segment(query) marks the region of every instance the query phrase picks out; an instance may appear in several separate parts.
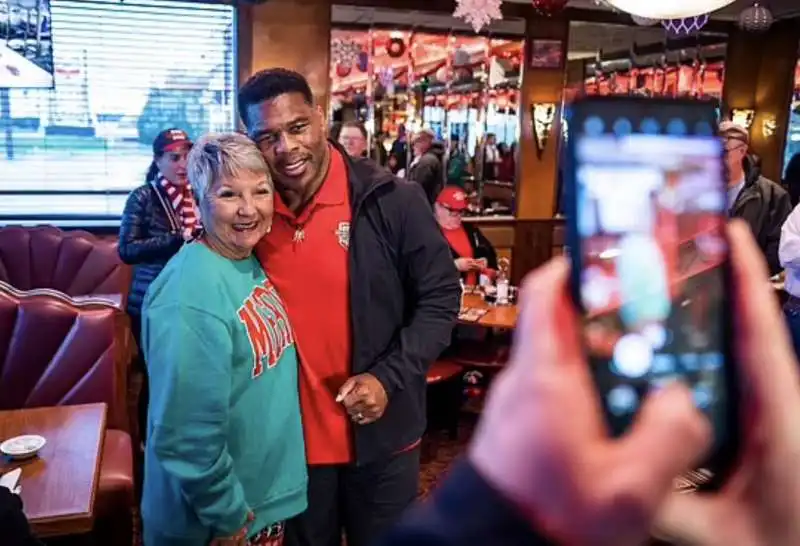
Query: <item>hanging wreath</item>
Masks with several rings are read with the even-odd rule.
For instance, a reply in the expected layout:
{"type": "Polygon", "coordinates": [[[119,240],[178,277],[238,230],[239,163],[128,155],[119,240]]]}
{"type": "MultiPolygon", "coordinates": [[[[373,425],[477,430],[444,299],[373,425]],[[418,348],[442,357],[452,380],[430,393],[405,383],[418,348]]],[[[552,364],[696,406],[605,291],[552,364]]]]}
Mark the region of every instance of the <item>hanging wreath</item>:
{"type": "Polygon", "coordinates": [[[389,57],[394,58],[398,58],[402,56],[406,50],[406,46],[404,40],[401,38],[396,37],[390,39],[386,49],[389,57]]]}

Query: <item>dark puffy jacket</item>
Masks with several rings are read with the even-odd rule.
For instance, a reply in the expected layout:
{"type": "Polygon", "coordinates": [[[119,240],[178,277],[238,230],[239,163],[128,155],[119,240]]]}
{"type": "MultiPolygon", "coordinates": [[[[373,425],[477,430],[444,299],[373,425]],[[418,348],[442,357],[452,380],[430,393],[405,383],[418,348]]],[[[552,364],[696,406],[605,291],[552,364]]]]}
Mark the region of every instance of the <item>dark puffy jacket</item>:
{"type": "Polygon", "coordinates": [[[761,170],[751,156],[746,159],[745,178],[745,184],[730,210],[731,217],[741,218],[748,223],[759,246],[764,254],[769,266],[771,276],[778,273],[781,269],[778,251],[782,226],[792,209],[791,202],[789,195],[780,185],[761,176],[761,170]]]}
{"type": "Polygon", "coordinates": [[[424,154],[410,168],[406,179],[419,183],[422,187],[430,204],[433,205],[444,184],[445,177],[443,161],[444,157],[444,147],[442,143],[438,142],[434,142],[429,150],[424,154]]]}
{"type": "Polygon", "coordinates": [[[119,240],[119,254],[122,261],[134,266],[132,283],[128,298],[127,306],[128,312],[136,317],[140,316],[143,299],[150,284],[160,272],[168,261],[181,247],[184,242],[181,231],[180,220],[168,200],[165,191],[153,181],[143,185],[132,191],[127,200],[121,222],[119,240]]]}

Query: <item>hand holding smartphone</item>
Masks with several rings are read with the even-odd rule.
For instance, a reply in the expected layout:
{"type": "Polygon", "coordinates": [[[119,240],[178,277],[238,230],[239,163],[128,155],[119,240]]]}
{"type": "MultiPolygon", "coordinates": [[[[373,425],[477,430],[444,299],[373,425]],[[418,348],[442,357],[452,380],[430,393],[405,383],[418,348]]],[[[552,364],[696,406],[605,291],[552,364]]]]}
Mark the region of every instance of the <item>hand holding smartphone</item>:
{"type": "Polygon", "coordinates": [[[692,392],[696,405],[709,417],[714,429],[714,449],[704,465],[717,475],[716,486],[728,471],[738,450],[738,391],[731,347],[730,277],[725,226],[727,219],[727,188],[722,143],[716,136],[716,105],[709,102],[618,97],[593,97],[572,104],[568,116],[570,135],[566,164],[568,239],[573,266],[573,297],[583,317],[583,337],[588,359],[611,430],[618,435],[627,431],[647,393],[674,381],[682,381],[692,392]]]}

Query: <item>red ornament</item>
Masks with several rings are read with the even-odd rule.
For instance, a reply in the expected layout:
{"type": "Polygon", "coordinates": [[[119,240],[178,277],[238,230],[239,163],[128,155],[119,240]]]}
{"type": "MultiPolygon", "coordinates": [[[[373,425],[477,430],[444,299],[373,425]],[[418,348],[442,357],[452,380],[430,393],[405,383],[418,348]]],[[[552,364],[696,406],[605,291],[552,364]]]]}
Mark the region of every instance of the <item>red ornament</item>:
{"type": "Polygon", "coordinates": [[[568,0],[532,0],[533,7],[540,15],[551,16],[560,12],[563,10],[568,0]]]}

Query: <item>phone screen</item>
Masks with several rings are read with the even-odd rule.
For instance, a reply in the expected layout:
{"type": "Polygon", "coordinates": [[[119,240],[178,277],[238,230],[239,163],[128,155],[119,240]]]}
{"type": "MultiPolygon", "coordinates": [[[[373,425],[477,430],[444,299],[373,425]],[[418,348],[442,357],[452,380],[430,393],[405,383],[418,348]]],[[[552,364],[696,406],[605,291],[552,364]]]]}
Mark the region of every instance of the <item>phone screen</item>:
{"type": "Polygon", "coordinates": [[[691,389],[696,405],[712,420],[717,448],[725,444],[729,430],[729,315],[727,307],[728,249],[725,231],[728,207],[722,143],[716,136],[715,108],[701,103],[664,106],[635,100],[593,105],[590,101],[577,107],[570,119],[570,160],[572,197],[571,240],[576,295],[583,313],[583,339],[608,420],[614,433],[621,434],[630,424],[648,392],[674,381],[682,381],[691,389]]]}

